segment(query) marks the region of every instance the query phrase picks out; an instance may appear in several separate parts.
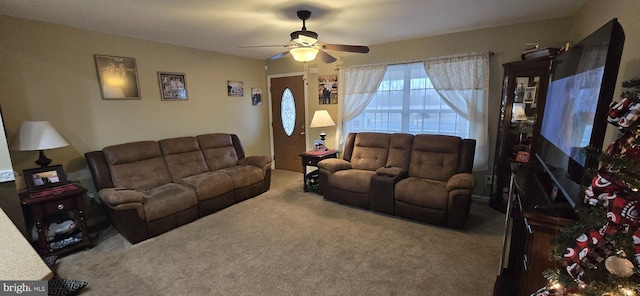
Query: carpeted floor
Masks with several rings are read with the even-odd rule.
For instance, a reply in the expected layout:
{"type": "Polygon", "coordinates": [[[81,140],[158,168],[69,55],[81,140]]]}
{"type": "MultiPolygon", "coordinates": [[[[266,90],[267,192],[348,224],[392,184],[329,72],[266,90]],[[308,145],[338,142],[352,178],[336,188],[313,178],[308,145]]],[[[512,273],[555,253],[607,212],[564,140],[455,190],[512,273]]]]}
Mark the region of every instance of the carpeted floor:
{"type": "Polygon", "coordinates": [[[154,238],[132,245],[111,228],[105,230],[94,248],[59,259],[56,269],[60,277],[87,281],[89,285],[82,291],[82,295],[491,295],[500,262],[504,216],[481,202],[473,202],[466,230],[460,231],[419,223],[326,201],[320,195],[302,192],[302,173],[274,170],[271,191],[245,201],[154,238]]]}

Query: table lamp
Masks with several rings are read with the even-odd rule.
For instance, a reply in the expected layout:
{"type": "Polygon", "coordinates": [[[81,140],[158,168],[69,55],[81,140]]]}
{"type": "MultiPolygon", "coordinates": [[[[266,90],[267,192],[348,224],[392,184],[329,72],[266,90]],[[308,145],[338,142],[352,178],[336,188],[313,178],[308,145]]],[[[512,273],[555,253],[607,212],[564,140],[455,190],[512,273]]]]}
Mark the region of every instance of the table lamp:
{"type": "MultiPolygon", "coordinates": [[[[327,110],[318,110],[314,113],[310,126],[310,128],[322,128],[331,126],[335,126],[335,124],[327,110]]],[[[322,141],[324,141],[326,136],[324,129],[322,129],[320,135],[322,141]]]]}
{"type": "Polygon", "coordinates": [[[48,121],[23,121],[17,134],[11,144],[10,149],[16,151],[39,151],[39,158],[35,163],[41,167],[49,166],[51,159],[47,158],[43,150],[58,148],[68,146],[68,142],[64,139],[48,121]]]}

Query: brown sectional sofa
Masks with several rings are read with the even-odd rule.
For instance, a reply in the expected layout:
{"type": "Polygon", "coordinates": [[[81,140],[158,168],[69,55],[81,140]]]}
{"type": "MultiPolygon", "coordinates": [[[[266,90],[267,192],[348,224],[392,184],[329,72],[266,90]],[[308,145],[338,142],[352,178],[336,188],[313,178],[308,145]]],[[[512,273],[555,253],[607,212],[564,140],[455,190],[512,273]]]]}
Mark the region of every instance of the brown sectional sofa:
{"type": "Polygon", "coordinates": [[[96,189],[113,226],[132,244],[155,236],[267,191],[270,187],[272,158],[265,156],[245,156],[240,140],[235,134],[212,133],[193,137],[183,137],[152,141],[133,142],[106,147],[99,151],[88,152],[85,155],[96,189]]]}
{"type": "Polygon", "coordinates": [[[352,133],[347,136],[342,159],[325,159],[318,163],[321,189],[326,199],[349,205],[419,221],[454,228],[463,228],[468,217],[472,193],[475,186],[475,177],[471,174],[476,140],[444,135],[425,135],[370,133],[352,133]]]}

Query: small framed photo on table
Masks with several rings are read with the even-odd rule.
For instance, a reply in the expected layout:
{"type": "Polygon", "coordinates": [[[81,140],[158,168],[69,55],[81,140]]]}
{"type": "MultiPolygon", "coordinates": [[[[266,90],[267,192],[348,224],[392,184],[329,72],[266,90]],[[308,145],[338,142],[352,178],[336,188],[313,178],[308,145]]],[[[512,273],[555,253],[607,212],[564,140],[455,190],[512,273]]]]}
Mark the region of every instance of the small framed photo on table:
{"type": "Polygon", "coordinates": [[[23,174],[29,190],[31,192],[33,192],[53,187],[62,185],[67,183],[66,175],[64,172],[62,165],[54,165],[52,166],[23,170],[23,174]]]}

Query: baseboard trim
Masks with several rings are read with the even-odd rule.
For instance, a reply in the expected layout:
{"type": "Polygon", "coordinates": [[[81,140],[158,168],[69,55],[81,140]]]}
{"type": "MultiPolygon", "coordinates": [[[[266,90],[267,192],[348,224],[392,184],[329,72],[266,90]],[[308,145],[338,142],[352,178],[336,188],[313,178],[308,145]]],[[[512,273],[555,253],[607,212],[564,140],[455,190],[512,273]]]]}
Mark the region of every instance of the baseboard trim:
{"type": "Polygon", "coordinates": [[[472,200],[475,201],[480,202],[484,202],[489,203],[490,201],[490,197],[478,195],[472,195],[472,200]]]}

